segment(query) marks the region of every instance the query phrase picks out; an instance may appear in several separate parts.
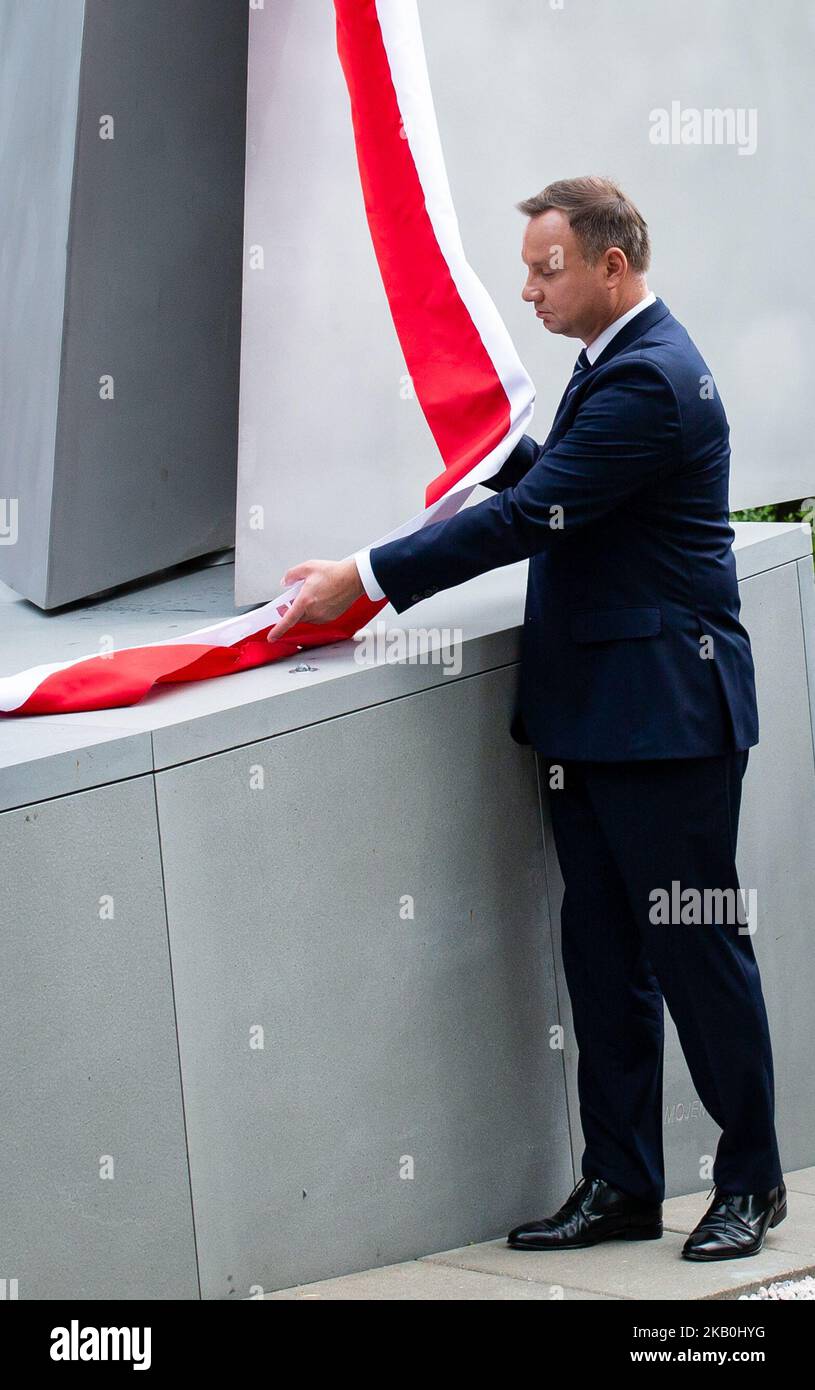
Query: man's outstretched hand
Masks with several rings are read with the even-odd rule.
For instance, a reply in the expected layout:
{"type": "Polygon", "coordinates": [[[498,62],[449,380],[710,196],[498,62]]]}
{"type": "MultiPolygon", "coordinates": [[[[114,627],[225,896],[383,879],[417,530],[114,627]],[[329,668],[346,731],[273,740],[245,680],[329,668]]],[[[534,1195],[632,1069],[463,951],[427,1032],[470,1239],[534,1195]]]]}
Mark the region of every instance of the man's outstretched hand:
{"type": "Polygon", "coordinates": [[[332,621],[341,615],[359,597],[365,593],[354,558],[350,557],[341,561],[309,560],[288,569],[282,577],[281,584],[289,586],[300,580],[304,581],[289,610],[267,634],[267,641],[276,641],[291,627],[300,620],[317,624],[332,621]]]}

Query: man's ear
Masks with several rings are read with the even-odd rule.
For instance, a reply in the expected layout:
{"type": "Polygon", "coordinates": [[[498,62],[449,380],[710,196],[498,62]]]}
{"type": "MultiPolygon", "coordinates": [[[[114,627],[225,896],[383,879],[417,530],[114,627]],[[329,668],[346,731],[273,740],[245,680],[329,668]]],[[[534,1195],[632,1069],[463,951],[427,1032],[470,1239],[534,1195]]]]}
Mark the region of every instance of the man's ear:
{"type": "Polygon", "coordinates": [[[610,287],[616,287],[624,278],[627,272],[628,264],[625,254],[620,248],[612,247],[605,253],[606,267],[606,284],[610,287]]]}

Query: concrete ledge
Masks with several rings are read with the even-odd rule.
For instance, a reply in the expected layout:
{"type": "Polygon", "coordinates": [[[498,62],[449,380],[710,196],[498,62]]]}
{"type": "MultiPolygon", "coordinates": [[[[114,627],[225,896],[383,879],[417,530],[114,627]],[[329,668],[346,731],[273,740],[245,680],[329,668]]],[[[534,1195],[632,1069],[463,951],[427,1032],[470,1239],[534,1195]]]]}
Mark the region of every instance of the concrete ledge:
{"type": "MultiPolygon", "coordinates": [[[[460,635],[462,667],[459,677],[442,676],[438,662],[392,663],[382,655],[363,665],[355,642],[339,643],[302,654],[313,670],[297,673],[295,659],[216,679],[156,689],[135,706],[67,715],[0,719],[0,810],[81,790],[140,773],[159,770],[331,718],[518,661],[526,584],[527,562],[491,571],[455,589],[443,591],[398,616],[388,607],[364,631],[375,631],[377,622],[396,632],[420,628],[460,635]]],[[[0,584],[0,673],[9,674],[43,662],[65,660],[95,652],[101,635],[112,636],[116,647],[163,639],[234,614],[232,563],[209,566],[57,614],[46,615],[0,584]]],[[[736,525],[735,549],[740,580],[812,554],[809,527],[791,523],[745,523],[736,525]]]]}

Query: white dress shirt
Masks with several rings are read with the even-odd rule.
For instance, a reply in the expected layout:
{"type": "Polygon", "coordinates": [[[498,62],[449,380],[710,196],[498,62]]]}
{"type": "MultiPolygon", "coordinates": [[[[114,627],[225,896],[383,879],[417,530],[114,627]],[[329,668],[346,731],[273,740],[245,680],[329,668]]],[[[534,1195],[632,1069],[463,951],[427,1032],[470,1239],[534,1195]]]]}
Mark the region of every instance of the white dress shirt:
{"type": "Polygon", "coordinates": [[[620,329],[621,329],[640,312],[656,301],[656,293],[650,292],[627,312],[619,317],[606,327],[590,345],[585,348],[590,363],[593,363],[620,329]]]}
{"type": "MultiPolygon", "coordinates": [[[[628,311],[609,324],[586,349],[586,355],[592,364],[617,333],[621,329],[640,312],[655,302],[656,293],[650,292],[628,311]]],[[[360,578],[368,597],[374,601],[387,597],[374,576],[370,560],[370,545],[355,553],[354,557],[360,578]]]]}

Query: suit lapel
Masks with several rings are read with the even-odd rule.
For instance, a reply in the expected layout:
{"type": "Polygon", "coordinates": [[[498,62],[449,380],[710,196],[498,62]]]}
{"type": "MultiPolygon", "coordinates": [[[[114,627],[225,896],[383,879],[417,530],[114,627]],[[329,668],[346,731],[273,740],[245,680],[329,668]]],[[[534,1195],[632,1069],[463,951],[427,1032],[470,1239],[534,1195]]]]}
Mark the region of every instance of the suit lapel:
{"type": "Polygon", "coordinates": [[[543,445],[544,450],[561,432],[574,396],[590,378],[595,370],[604,365],[618,353],[624,350],[671,312],[658,296],[654,303],[643,310],[619,330],[593,363],[584,370],[570,378],[556,411],[551,429],[543,445]]]}
{"type": "Polygon", "coordinates": [[[669,314],[669,309],[658,296],[655,302],[639,313],[618,331],[593,363],[591,370],[603,365],[646,333],[657,323],[669,314]]]}

